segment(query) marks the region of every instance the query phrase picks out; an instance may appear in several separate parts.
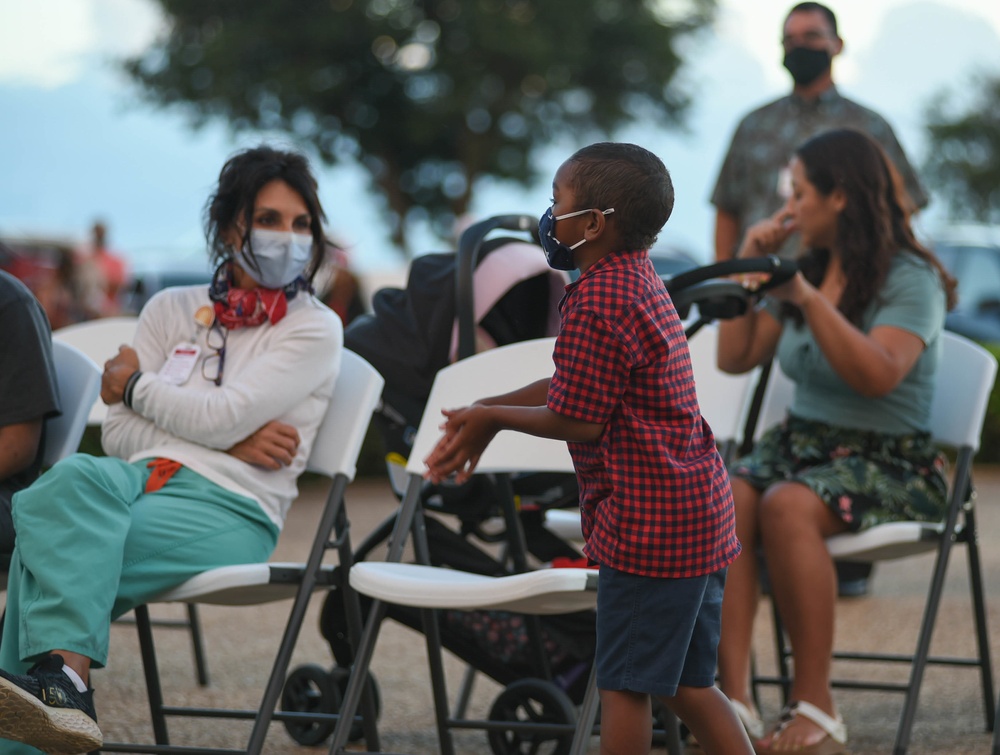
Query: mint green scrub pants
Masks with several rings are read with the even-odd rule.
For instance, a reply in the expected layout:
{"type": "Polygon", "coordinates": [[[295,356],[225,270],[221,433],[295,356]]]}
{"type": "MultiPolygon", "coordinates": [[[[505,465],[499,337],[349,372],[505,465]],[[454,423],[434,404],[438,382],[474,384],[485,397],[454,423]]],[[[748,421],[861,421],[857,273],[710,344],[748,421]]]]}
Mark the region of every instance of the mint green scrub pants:
{"type": "Polygon", "coordinates": [[[77,454],[58,463],[27,489],[15,495],[13,509],[16,543],[9,576],[6,615],[0,649],[0,667],[10,673],[23,673],[38,657],[58,648],[90,657],[95,668],[107,663],[110,621],[209,568],[268,560],[276,544],[279,531],[254,500],[228,491],[184,467],[157,492],[147,494],[143,491],[150,472],[142,460],[131,464],[115,458],[77,454]]]}

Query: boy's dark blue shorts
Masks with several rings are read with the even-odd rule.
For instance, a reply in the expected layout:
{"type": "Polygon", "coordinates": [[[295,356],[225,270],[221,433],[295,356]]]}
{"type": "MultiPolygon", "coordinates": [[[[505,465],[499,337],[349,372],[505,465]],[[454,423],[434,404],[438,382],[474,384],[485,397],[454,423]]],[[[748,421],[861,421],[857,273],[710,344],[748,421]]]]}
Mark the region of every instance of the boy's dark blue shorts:
{"type": "Polygon", "coordinates": [[[674,696],[679,686],[702,687],[712,686],[715,680],[721,619],[721,606],[726,574],[726,569],[701,577],[678,579],[646,577],[619,571],[603,565],[599,569],[596,648],[597,687],[603,690],[624,690],[661,696],[674,696]]]}

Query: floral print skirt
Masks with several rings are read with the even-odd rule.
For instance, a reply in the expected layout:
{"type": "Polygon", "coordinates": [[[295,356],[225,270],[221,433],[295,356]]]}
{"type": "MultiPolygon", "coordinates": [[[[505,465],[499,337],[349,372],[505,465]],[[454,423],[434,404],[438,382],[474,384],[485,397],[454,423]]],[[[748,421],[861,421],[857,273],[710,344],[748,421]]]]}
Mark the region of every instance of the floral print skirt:
{"type": "Polygon", "coordinates": [[[784,422],[767,431],[750,454],[734,461],[730,468],[731,476],[745,480],[760,491],[778,482],[791,481],[801,483],[815,492],[848,527],[848,531],[857,532],[881,523],[893,521],[939,521],[944,518],[947,502],[946,461],[927,433],[895,435],[836,427],[790,415],[784,422]]]}

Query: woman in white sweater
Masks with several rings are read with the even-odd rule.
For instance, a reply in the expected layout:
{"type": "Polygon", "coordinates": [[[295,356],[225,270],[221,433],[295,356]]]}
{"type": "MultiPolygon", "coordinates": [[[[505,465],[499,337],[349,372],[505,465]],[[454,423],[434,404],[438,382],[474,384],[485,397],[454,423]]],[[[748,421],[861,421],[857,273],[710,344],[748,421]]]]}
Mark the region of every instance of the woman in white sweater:
{"type": "Polygon", "coordinates": [[[220,566],[266,560],[272,552],[332,392],[340,363],[342,336],[340,320],[313,296],[310,282],[323,256],[323,213],[309,165],[300,155],[262,147],[239,153],[227,162],[206,208],[206,232],[217,269],[211,285],[167,289],[153,298],[141,313],[134,347],[124,346],[105,365],[101,396],[111,406],[102,430],[107,457],[74,456],[60,463],[13,500],[17,542],[8,582],[7,615],[0,644],[0,737],[3,752],[79,753],[98,749],[102,742],[89,685],[89,668],[106,664],[110,620],[200,572],[220,566]]]}

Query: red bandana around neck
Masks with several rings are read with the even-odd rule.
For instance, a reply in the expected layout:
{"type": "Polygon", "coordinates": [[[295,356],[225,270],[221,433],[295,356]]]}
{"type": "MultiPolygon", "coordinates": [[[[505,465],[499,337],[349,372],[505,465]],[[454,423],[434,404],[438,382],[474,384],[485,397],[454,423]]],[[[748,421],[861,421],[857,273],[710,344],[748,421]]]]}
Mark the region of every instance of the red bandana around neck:
{"type": "Polygon", "coordinates": [[[230,288],[223,294],[224,300],[215,299],[214,306],[217,321],[224,327],[230,330],[239,328],[256,326],[268,320],[273,324],[278,323],[287,313],[287,298],[284,290],[259,288],[250,290],[234,288],[230,288]]]}

